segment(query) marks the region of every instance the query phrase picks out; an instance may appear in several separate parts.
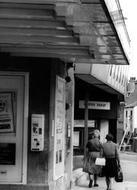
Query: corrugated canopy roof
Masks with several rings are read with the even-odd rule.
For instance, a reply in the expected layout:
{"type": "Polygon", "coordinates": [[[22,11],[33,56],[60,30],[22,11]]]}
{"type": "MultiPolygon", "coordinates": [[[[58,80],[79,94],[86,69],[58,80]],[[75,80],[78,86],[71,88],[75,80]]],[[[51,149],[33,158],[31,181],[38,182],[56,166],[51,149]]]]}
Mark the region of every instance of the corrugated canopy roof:
{"type": "Polygon", "coordinates": [[[12,55],[21,56],[53,57],[59,58],[68,61],[72,61],[78,63],[83,63],[116,64],[124,65],[129,64],[129,62],[125,54],[107,9],[103,1],[99,0],[36,0],[0,0],[0,52],[6,52],[12,55]]]}

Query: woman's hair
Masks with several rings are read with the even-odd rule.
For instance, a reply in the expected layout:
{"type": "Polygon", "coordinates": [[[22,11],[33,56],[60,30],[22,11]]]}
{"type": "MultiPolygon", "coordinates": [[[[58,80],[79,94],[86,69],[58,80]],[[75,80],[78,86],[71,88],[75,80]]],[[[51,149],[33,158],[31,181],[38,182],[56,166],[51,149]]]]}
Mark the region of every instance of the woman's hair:
{"type": "Polygon", "coordinates": [[[99,137],[100,135],[100,134],[99,130],[94,130],[94,137],[99,137]]]}
{"type": "Polygon", "coordinates": [[[107,134],[106,137],[107,141],[112,141],[113,139],[113,135],[111,134],[107,134]]]}
{"type": "Polygon", "coordinates": [[[93,139],[94,137],[94,133],[92,132],[90,132],[88,136],[88,139],[93,139]]]}

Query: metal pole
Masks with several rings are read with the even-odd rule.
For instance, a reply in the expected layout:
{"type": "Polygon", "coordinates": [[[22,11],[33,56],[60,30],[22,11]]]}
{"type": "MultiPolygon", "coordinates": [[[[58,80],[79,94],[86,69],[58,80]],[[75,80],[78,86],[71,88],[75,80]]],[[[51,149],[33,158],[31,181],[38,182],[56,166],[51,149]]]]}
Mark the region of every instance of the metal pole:
{"type": "Polygon", "coordinates": [[[85,99],[85,115],[84,128],[84,157],[86,154],[86,146],[88,139],[88,92],[86,92],[85,99]]]}

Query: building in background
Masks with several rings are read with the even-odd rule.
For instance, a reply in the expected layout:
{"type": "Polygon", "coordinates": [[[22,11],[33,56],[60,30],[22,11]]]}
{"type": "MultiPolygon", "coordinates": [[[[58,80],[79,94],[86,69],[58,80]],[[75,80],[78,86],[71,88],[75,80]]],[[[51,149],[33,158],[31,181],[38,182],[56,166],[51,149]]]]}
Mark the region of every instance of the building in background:
{"type": "Polygon", "coordinates": [[[131,145],[134,151],[134,137],[136,137],[137,135],[137,81],[135,77],[131,77],[128,84],[127,89],[127,95],[125,100],[124,113],[124,126],[123,130],[125,135],[125,139],[124,137],[123,142],[124,143],[131,145]]]}
{"type": "MultiPolygon", "coordinates": [[[[126,78],[122,73],[122,70],[117,68],[121,65],[126,68],[129,63],[127,49],[123,42],[127,34],[124,23],[122,22],[122,28],[115,20],[112,8],[118,8],[115,1],[85,0],[66,0],[62,1],[58,0],[0,0],[0,56],[1,60],[0,69],[0,189],[7,190],[19,189],[26,190],[41,190],[45,189],[52,190],[63,190],[70,189],[72,184],[73,156],[73,141],[74,109],[82,106],[80,111],[81,117],[84,121],[82,114],[86,113],[87,109],[79,101],[85,99],[84,88],[88,89],[87,93],[92,101],[98,102],[100,106],[108,108],[104,111],[97,111],[89,117],[91,126],[100,127],[105,134],[104,126],[108,125],[108,114],[112,124],[111,130],[116,130],[117,116],[117,106],[124,96],[124,88],[120,89],[125,84],[126,78]],[[109,83],[109,80],[114,74],[122,77],[119,80],[121,87],[116,84],[109,83]],[[82,73],[88,67],[87,79],[83,79],[77,71],[79,66],[83,66],[82,73]],[[105,75],[110,75],[112,69],[112,73],[110,78],[105,75]],[[106,77],[102,80],[102,73],[106,77]],[[74,69],[76,73],[74,77],[74,69]],[[90,83],[94,81],[94,85],[90,83]]],[[[120,11],[117,12],[123,22],[120,11]]],[[[75,115],[75,120],[79,119],[79,115],[75,115]]]]}

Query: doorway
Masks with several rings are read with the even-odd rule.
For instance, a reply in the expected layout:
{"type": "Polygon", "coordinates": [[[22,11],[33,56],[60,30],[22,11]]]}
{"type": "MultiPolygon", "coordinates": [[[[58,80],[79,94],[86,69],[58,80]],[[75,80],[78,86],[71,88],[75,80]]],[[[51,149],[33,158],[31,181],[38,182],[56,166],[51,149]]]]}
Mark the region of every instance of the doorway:
{"type": "Polygon", "coordinates": [[[0,183],[10,184],[11,183],[25,183],[26,181],[27,151],[27,126],[28,110],[27,105],[28,107],[28,75],[23,73],[15,73],[1,72],[0,75],[0,183]]]}

